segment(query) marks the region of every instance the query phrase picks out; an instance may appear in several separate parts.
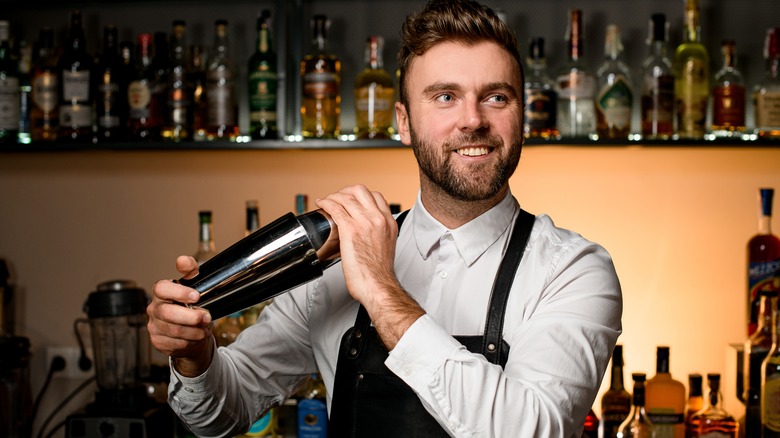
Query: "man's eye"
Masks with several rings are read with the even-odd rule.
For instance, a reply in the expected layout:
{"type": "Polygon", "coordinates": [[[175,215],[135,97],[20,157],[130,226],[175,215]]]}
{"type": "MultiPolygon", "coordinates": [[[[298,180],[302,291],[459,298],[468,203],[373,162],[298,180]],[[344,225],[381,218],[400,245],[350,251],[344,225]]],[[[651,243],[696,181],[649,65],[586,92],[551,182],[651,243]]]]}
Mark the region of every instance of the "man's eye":
{"type": "Polygon", "coordinates": [[[442,94],[436,97],[436,99],[437,101],[445,103],[450,102],[451,102],[455,99],[454,98],[451,94],[442,94]]]}
{"type": "Polygon", "coordinates": [[[504,103],[508,102],[508,98],[506,96],[502,95],[492,95],[488,100],[492,102],[499,103],[504,103]]]}

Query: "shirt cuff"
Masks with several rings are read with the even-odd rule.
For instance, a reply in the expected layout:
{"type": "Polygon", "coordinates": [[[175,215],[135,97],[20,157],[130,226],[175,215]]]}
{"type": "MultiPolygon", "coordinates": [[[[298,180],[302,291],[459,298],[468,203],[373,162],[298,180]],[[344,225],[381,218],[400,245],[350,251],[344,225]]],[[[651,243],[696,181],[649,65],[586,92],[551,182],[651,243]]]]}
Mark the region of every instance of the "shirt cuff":
{"type": "Polygon", "coordinates": [[[173,363],[173,358],[169,358],[169,365],[171,372],[171,376],[169,392],[177,398],[192,400],[201,400],[205,397],[213,395],[214,385],[212,382],[218,382],[219,380],[216,376],[220,367],[218,362],[221,360],[220,356],[217,352],[216,344],[212,350],[212,356],[210,364],[206,371],[199,375],[194,377],[190,377],[184,376],[177,371],[173,363]]]}
{"type": "Polygon", "coordinates": [[[447,361],[465,347],[449,334],[427,314],[417,319],[404,334],[389,355],[385,363],[388,368],[412,388],[418,390],[429,387],[435,375],[447,361]]]}

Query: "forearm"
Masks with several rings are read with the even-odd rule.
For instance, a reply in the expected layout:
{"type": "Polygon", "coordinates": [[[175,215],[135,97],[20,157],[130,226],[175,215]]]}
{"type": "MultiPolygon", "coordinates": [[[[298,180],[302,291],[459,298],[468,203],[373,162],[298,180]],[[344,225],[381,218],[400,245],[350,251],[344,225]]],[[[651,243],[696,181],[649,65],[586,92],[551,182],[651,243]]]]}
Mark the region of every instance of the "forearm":
{"type": "Polygon", "coordinates": [[[391,282],[378,288],[364,304],[381,340],[388,350],[392,350],[411,325],[426,313],[413,298],[395,282],[391,282]]]}

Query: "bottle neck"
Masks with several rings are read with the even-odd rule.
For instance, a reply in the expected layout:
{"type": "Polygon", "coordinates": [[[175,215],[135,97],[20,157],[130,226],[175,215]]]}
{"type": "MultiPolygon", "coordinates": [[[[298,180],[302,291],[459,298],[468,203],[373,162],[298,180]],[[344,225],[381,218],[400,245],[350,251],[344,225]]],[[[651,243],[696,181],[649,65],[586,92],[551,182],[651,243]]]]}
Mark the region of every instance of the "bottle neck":
{"type": "Polygon", "coordinates": [[[623,390],[624,388],[623,369],[622,365],[616,365],[613,363],[611,374],[611,384],[610,389],[619,390],[623,390]]]}
{"type": "Polygon", "coordinates": [[[209,222],[201,222],[200,226],[199,241],[201,249],[214,249],[214,243],[212,229],[212,224],[209,222]]]}
{"type": "Polygon", "coordinates": [[[684,42],[699,42],[701,39],[701,31],[699,21],[699,15],[698,10],[686,10],[686,20],[683,38],[684,42]]]}
{"type": "Polygon", "coordinates": [[[707,404],[707,408],[712,409],[721,409],[722,400],[722,396],[719,391],[720,381],[710,381],[710,388],[706,402],[707,404]]]}
{"type": "Polygon", "coordinates": [[[326,45],[327,41],[324,35],[318,34],[316,34],[312,42],[312,46],[315,51],[319,53],[324,53],[326,49],[326,45]]]}
{"type": "Polygon", "coordinates": [[[780,56],[773,56],[768,59],[766,63],[767,65],[767,74],[769,78],[774,79],[780,79],[780,56]]]}
{"type": "Polygon", "coordinates": [[[667,45],[665,41],[661,40],[656,40],[652,42],[650,51],[654,56],[659,57],[665,57],[667,53],[667,45]]]}
{"type": "Polygon", "coordinates": [[[759,305],[759,314],[760,316],[757,322],[757,327],[756,332],[758,333],[770,331],[772,326],[772,318],[776,310],[776,298],[768,295],[761,295],[759,305]]]}
{"type": "Polygon", "coordinates": [[[271,50],[271,41],[268,27],[264,25],[259,28],[257,39],[257,51],[260,53],[269,53],[271,50]]]}

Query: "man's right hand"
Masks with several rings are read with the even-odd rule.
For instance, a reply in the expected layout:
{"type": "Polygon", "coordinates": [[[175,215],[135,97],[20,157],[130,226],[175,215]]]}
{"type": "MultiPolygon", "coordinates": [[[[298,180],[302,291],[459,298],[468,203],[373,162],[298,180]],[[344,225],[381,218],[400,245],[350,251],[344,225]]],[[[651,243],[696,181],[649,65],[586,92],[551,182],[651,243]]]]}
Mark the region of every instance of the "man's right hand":
{"type": "MultiPolygon", "coordinates": [[[[152,300],[147,308],[149,320],[147,325],[152,345],[161,352],[173,358],[173,365],[180,374],[189,377],[195,377],[205,372],[210,363],[214,345],[212,334],[211,315],[204,309],[187,307],[180,304],[194,304],[200,299],[199,292],[170,280],[161,280],[154,285],[152,300]]],[[[197,262],[190,256],[179,256],[176,261],[176,268],[186,279],[198,275],[197,262]]]]}

